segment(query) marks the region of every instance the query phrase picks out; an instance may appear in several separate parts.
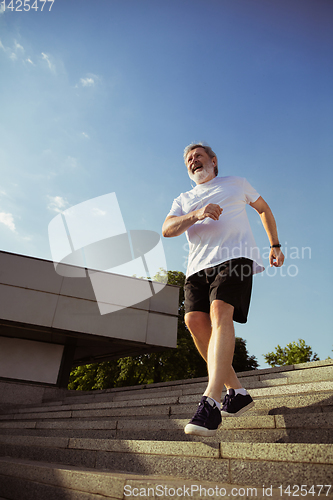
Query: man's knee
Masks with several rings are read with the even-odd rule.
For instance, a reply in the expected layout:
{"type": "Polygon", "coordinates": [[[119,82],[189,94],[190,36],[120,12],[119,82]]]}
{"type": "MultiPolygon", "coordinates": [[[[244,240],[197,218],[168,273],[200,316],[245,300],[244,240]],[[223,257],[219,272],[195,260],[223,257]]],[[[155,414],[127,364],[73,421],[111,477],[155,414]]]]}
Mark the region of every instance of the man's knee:
{"type": "Polygon", "coordinates": [[[228,319],[232,320],[234,311],[234,306],[225,302],[221,300],[215,299],[211,304],[210,314],[212,322],[213,322],[215,318],[218,322],[224,319],[228,319]]]}
{"type": "Polygon", "coordinates": [[[210,314],[199,311],[195,311],[185,314],[185,323],[189,330],[190,330],[191,334],[196,335],[197,332],[201,332],[206,329],[210,327],[210,320],[209,315],[210,314]]]}
{"type": "Polygon", "coordinates": [[[190,313],[186,313],[184,318],[186,326],[190,331],[191,332],[196,329],[198,324],[200,320],[200,315],[199,317],[198,312],[188,312],[190,313]]]}

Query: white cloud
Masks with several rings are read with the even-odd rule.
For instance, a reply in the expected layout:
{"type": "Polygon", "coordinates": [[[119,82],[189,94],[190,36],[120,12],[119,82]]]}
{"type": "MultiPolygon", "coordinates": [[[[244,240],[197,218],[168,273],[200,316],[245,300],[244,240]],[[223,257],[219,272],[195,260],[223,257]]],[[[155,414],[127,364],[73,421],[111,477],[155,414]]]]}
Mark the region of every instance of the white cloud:
{"type": "Polygon", "coordinates": [[[85,78],[81,78],[80,81],[82,85],[82,86],[86,87],[90,86],[94,86],[95,84],[95,82],[93,78],[89,77],[85,78]]]}
{"type": "MultiPolygon", "coordinates": [[[[30,63],[28,64],[35,67],[38,66],[32,60],[39,58],[38,64],[45,66],[45,62],[48,68],[52,73],[56,73],[56,66],[54,62],[54,58],[49,54],[41,52],[41,56],[37,56],[33,54],[34,57],[28,56],[24,47],[15,39],[10,46],[4,45],[0,39],[0,50],[1,48],[10,60],[15,61],[19,61],[26,65],[26,63],[30,63]]],[[[61,62],[57,61],[57,66],[61,66],[61,62]]]]}
{"type": "Polygon", "coordinates": [[[11,48],[4,46],[2,42],[1,41],[0,39],[0,47],[5,53],[6,54],[11,58],[13,58],[13,55],[15,55],[11,48]]]}
{"type": "Polygon", "coordinates": [[[14,47],[16,51],[20,50],[24,52],[24,49],[22,45],[20,45],[15,39],[14,43],[14,47]]]}
{"type": "MultiPolygon", "coordinates": [[[[83,87],[92,87],[96,85],[99,82],[100,78],[100,77],[94,74],[90,73],[88,73],[85,78],[81,78],[80,81],[80,85],[83,87]]],[[[77,89],[79,85],[77,83],[76,87],[77,89]]]]}
{"type": "Polygon", "coordinates": [[[82,133],[81,135],[86,138],[89,139],[90,139],[89,135],[87,133],[83,132],[82,133]]]}
{"type": "Polygon", "coordinates": [[[51,62],[50,57],[50,56],[42,52],[41,55],[42,55],[42,59],[46,61],[50,70],[53,72],[55,72],[55,65],[51,62]]]}
{"type": "Polygon", "coordinates": [[[49,200],[50,200],[49,204],[47,208],[50,210],[61,213],[66,207],[68,204],[68,203],[65,199],[60,196],[54,196],[56,197],[48,196],[49,200]]]}
{"type": "Polygon", "coordinates": [[[0,47],[11,60],[15,61],[22,57],[22,56],[25,51],[22,45],[20,44],[15,40],[14,41],[13,47],[8,47],[4,46],[2,42],[0,40],[0,47]]]}
{"type": "Polygon", "coordinates": [[[16,229],[13,216],[11,213],[0,212],[0,223],[1,223],[8,227],[12,232],[16,232],[16,229]]]}

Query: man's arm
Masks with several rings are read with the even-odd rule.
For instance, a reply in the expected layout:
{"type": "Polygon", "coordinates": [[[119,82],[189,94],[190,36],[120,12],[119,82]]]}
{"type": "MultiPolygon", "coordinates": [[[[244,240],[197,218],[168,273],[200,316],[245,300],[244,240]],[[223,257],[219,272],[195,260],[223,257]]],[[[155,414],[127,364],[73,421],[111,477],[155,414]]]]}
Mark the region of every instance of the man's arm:
{"type": "Polygon", "coordinates": [[[190,227],[198,221],[204,219],[208,217],[214,220],[218,220],[221,214],[223,209],[219,205],[215,204],[209,204],[204,207],[200,209],[190,212],[182,216],[169,216],[166,218],[162,227],[162,233],[164,237],[173,237],[178,236],[182,234],[190,227]]]}
{"type": "MultiPolygon", "coordinates": [[[[276,222],[272,212],[269,206],[265,200],[260,196],[255,202],[249,204],[256,210],[260,216],[261,220],[270,242],[270,245],[274,245],[279,244],[276,222]]],[[[284,260],[284,256],[280,248],[271,248],[269,258],[270,266],[279,267],[283,265],[284,260]]]]}

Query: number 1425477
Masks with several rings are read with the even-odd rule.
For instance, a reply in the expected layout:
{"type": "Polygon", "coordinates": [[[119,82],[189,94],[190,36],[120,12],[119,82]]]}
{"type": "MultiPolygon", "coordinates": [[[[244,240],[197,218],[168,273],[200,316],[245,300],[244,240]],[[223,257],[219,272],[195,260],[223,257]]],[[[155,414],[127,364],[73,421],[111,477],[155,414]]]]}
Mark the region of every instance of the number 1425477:
{"type": "Polygon", "coordinates": [[[55,0],[12,0],[8,1],[4,0],[0,3],[0,10],[5,11],[5,10],[18,11],[27,11],[32,10],[39,11],[37,10],[43,11],[45,6],[45,10],[51,11],[52,6],[55,0]]]}

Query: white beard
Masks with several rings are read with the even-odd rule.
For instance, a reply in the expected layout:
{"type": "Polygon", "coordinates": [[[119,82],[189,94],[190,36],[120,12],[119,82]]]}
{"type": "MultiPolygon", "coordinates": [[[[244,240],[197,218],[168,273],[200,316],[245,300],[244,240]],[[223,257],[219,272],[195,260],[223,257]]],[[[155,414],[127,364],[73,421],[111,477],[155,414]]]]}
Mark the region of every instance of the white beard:
{"type": "Polygon", "coordinates": [[[198,171],[194,172],[196,173],[188,172],[190,179],[194,181],[197,184],[201,184],[203,183],[211,176],[212,170],[211,168],[203,166],[202,170],[198,171]]]}

